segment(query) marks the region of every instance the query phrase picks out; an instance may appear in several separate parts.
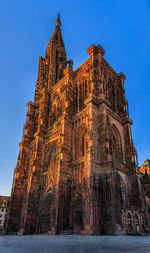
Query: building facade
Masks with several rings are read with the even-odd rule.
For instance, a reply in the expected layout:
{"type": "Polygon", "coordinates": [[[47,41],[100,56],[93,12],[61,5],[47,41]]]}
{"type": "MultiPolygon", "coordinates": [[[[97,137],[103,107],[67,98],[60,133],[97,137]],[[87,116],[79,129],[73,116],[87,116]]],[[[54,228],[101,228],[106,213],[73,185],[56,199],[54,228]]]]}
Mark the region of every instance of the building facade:
{"type": "Polygon", "coordinates": [[[132,120],[129,118],[127,101],[125,95],[124,85],[125,75],[121,73],[117,74],[104,58],[105,50],[100,46],[91,45],[87,50],[89,57],[80,67],[73,71],[73,60],[68,61],[61,32],[61,22],[58,14],[55,29],[46,50],[45,57],[39,57],[39,68],[35,91],[35,97],[34,102],[27,102],[28,109],[26,122],[24,126],[22,142],[20,144],[20,149],[17,166],[15,170],[7,226],[7,232],[17,232],[21,234],[42,233],[56,234],[63,230],[76,230],[83,234],[118,234],[133,233],[137,231],[149,232],[149,214],[143,186],[138,168],[136,151],[132,140],[131,129],[132,120]]]}
{"type": "Polygon", "coordinates": [[[8,208],[8,204],[10,197],[6,196],[0,196],[0,234],[4,233],[5,227],[5,219],[7,212],[8,208]]]}

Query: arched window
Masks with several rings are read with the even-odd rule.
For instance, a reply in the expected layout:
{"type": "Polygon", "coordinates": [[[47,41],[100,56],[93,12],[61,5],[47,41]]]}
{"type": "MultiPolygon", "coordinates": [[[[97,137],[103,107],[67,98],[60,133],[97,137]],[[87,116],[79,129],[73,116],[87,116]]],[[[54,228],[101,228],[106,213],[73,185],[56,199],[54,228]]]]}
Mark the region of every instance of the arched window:
{"type": "Polygon", "coordinates": [[[85,99],[87,99],[88,95],[88,91],[87,80],[85,80],[85,99]]]}
{"type": "Polygon", "coordinates": [[[125,194],[125,185],[123,181],[123,180],[119,174],[118,172],[117,175],[117,181],[116,179],[117,192],[119,196],[119,200],[121,204],[124,204],[126,199],[125,194]]]}
{"type": "Polygon", "coordinates": [[[118,161],[121,162],[122,162],[122,146],[120,134],[117,128],[113,125],[112,128],[112,139],[111,137],[112,143],[112,149],[113,159],[118,161]]]}

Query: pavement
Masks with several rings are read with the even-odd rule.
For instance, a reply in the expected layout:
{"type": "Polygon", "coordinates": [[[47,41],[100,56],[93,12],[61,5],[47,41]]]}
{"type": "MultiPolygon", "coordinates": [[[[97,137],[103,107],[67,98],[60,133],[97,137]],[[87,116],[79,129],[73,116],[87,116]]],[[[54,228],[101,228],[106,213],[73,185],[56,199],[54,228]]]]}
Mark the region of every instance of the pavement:
{"type": "Polygon", "coordinates": [[[91,236],[69,235],[58,235],[54,236],[44,235],[35,235],[29,236],[0,236],[0,253],[150,253],[150,236],[91,236]]]}

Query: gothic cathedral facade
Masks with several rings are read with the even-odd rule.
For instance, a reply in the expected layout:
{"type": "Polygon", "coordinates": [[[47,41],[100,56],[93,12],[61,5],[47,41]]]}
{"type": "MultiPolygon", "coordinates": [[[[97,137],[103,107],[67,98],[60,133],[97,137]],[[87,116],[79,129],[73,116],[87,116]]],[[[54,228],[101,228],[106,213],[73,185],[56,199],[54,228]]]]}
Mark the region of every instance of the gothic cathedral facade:
{"type": "Polygon", "coordinates": [[[91,45],[87,50],[89,57],[80,67],[73,71],[73,60],[67,60],[61,29],[61,22],[58,14],[55,29],[46,50],[45,57],[40,57],[38,74],[35,91],[34,104],[30,100],[27,104],[28,109],[26,122],[24,126],[23,135],[17,165],[15,169],[9,210],[6,228],[7,232],[17,232],[21,234],[43,233],[56,234],[64,230],[75,230],[82,234],[123,234],[136,232],[138,227],[141,232],[149,232],[149,218],[148,207],[143,186],[138,169],[137,156],[133,143],[131,132],[132,121],[129,117],[128,110],[128,103],[125,97],[124,83],[125,77],[124,73],[117,74],[104,58],[105,50],[100,46],[91,45]]]}

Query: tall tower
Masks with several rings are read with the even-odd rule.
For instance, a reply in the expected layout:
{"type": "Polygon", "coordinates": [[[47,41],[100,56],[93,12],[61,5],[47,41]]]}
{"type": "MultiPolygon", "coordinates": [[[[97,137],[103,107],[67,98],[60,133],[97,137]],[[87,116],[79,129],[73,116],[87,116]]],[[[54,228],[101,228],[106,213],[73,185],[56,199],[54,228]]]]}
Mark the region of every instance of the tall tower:
{"type": "Polygon", "coordinates": [[[67,58],[62,35],[61,31],[61,27],[60,14],[58,14],[58,19],[57,17],[55,29],[50,40],[46,50],[45,57],[46,58],[40,57],[39,62],[39,71],[36,85],[35,96],[35,102],[37,102],[40,97],[40,93],[42,88],[47,88],[48,92],[52,86],[56,83],[64,76],[63,72],[64,70],[67,66],[67,58]]]}
{"type": "Polygon", "coordinates": [[[66,53],[61,32],[61,26],[60,15],[58,15],[55,28],[46,50],[45,58],[39,57],[39,69],[35,92],[35,101],[27,103],[28,109],[27,118],[24,128],[17,165],[14,174],[10,208],[8,216],[7,232],[30,233],[43,233],[56,234],[63,230],[72,231],[76,230],[83,234],[118,234],[135,232],[138,225],[141,231],[149,231],[147,207],[143,188],[138,173],[137,154],[133,144],[131,132],[131,122],[128,112],[128,103],[125,97],[124,83],[125,77],[123,73],[117,74],[104,58],[105,50],[100,46],[91,45],[87,50],[90,57],[78,68],[73,72],[73,60],[67,61],[66,53]]]}

